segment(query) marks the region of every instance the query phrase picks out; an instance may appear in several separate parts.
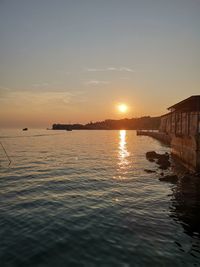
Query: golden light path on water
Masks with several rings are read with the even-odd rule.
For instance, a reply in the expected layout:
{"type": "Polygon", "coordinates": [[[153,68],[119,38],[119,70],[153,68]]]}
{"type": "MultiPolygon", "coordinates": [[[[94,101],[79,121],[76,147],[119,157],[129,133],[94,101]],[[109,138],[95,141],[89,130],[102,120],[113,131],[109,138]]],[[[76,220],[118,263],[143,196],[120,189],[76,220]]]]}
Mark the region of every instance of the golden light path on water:
{"type": "Polygon", "coordinates": [[[130,155],[130,154],[127,149],[126,134],[127,134],[126,130],[120,130],[119,133],[119,138],[118,155],[119,161],[118,166],[119,166],[118,170],[119,174],[118,178],[123,179],[125,174],[127,173],[127,170],[130,163],[128,159],[128,158],[130,155]]]}

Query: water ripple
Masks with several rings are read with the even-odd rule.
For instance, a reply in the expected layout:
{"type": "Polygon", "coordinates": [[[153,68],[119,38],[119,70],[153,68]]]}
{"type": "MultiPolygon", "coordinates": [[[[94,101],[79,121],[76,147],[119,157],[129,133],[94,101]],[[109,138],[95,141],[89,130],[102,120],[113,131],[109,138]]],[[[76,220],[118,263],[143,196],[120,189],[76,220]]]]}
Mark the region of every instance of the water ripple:
{"type": "Polygon", "coordinates": [[[74,131],[69,134],[65,132],[38,131],[28,133],[18,132],[9,132],[1,133],[1,137],[8,153],[12,159],[12,165],[7,167],[4,152],[0,152],[0,235],[1,239],[0,256],[1,267],[52,266],[182,266],[198,266],[200,262],[200,236],[199,203],[200,181],[182,181],[176,185],[158,182],[158,173],[149,174],[143,171],[152,167],[156,169],[156,165],[151,165],[145,158],[145,152],[151,150],[163,153],[170,150],[158,142],[147,137],[138,138],[133,131],[74,131]]]}

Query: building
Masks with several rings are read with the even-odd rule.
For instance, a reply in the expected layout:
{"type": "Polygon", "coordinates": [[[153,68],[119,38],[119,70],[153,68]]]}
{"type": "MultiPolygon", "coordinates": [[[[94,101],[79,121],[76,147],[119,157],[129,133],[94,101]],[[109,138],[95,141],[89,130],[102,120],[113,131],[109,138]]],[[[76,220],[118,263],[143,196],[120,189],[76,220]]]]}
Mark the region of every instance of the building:
{"type": "Polygon", "coordinates": [[[172,150],[172,154],[178,157],[184,164],[188,168],[193,170],[200,171],[200,95],[196,95],[188,98],[168,108],[170,112],[162,116],[161,117],[161,122],[159,130],[160,133],[164,134],[169,137],[171,141],[170,140],[172,150]]]}

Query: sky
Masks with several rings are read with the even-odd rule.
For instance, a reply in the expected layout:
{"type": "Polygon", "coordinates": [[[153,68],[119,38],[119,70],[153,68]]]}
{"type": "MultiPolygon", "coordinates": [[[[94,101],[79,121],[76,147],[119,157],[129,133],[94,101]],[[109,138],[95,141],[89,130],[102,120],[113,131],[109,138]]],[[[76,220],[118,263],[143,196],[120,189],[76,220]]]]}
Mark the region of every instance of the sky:
{"type": "Polygon", "coordinates": [[[83,123],[100,120],[138,117],[147,115],[158,116],[166,113],[166,108],[183,99],[200,93],[200,0],[37,0],[0,0],[0,127],[50,127],[54,123],[83,123]],[[116,109],[117,103],[125,103],[129,106],[127,114],[119,114],[116,109]]]}

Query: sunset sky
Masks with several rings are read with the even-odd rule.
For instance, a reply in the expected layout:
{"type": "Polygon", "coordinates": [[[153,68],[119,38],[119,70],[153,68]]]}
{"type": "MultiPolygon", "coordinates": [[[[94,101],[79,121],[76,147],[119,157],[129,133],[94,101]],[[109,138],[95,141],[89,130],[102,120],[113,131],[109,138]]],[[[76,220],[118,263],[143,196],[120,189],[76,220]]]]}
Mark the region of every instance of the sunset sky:
{"type": "Polygon", "coordinates": [[[200,0],[37,0],[0,0],[0,127],[50,127],[52,123],[83,123],[111,118],[137,117],[145,115],[157,116],[165,113],[167,107],[191,95],[200,94],[200,0]],[[120,114],[115,107],[120,103],[125,103],[128,107],[127,113],[120,114]]]}

